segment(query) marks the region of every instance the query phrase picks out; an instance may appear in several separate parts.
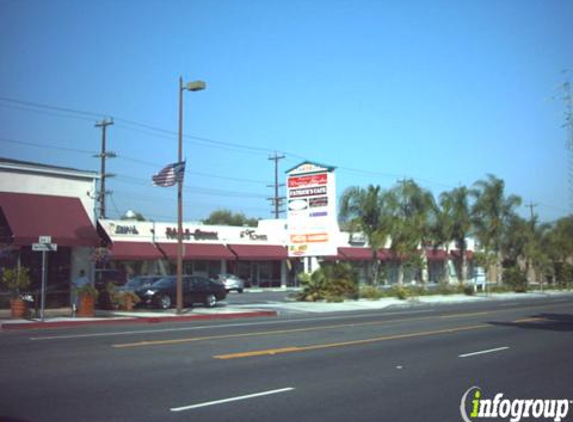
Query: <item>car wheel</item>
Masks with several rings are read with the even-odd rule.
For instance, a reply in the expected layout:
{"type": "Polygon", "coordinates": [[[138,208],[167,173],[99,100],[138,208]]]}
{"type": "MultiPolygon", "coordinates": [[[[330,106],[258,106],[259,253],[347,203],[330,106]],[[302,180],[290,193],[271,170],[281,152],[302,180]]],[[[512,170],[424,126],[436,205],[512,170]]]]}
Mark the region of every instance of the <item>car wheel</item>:
{"type": "Polygon", "coordinates": [[[238,288],[240,289],[237,289],[238,293],[243,293],[243,289],[242,288],[238,288]]]}
{"type": "Polygon", "coordinates": [[[172,305],[172,300],[170,296],[166,294],[163,294],[159,299],[158,304],[161,309],[167,309],[171,307],[172,305]]]}
{"type": "Polygon", "coordinates": [[[217,300],[215,296],[216,295],[210,294],[205,298],[205,304],[206,306],[211,308],[214,307],[217,301],[217,300]]]}

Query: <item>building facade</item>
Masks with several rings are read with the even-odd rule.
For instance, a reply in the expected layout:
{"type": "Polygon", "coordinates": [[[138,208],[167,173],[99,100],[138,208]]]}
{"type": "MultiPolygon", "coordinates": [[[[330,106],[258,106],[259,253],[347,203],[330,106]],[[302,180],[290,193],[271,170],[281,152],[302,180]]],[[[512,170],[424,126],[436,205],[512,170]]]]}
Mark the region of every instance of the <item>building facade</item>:
{"type": "MultiPolygon", "coordinates": [[[[183,222],[183,273],[212,277],[222,273],[233,273],[245,280],[247,287],[288,287],[296,284],[295,268],[288,258],[285,240],[286,230],[284,220],[261,220],[256,228],[206,225],[195,222],[183,222]]],[[[163,222],[124,220],[100,220],[98,224],[99,231],[108,252],[106,258],[98,265],[103,278],[107,277],[119,277],[122,281],[134,275],[167,275],[175,273],[177,253],[177,224],[163,222]]]]}
{"type": "MultiPolygon", "coordinates": [[[[33,250],[32,246],[40,236],[49,236],[58,247],[57,252],[48,253],[48,303],[62,305],[69,303],[70,284],[83,269],[102,288],[108,280],[120,285],[134,275],[169,275],[175,273],[177,253],[177,224],[172,222],[96,219],[96,184],[100,176],[93,172],[0,158],[0,267],[26,266],[30,269],[34,282],[32,290],[40,288],[42,254],[33,250]]],[[[232,273],[244,279],[248,288],[282,288],[298,286],[297,274],[303,271],[312,271],[323,263],[346,262],[352,266],[359,282],[368,282],[374,257],[380,266],[382,276],[380,280],[383,284],[457,282],[460,260],[459,253],[453,247],[441,249],[420,249],[418,255],[424,264],[416,270],[404,269],[404,257],[398,257],[387,247],[373,253],[363,235],[335,230],[331,236],[335,244],[336,255],[313,257],[288,257],[289,232],[286,220],[260,220],[257,227],[211,226],[196,222],[183,223],[183,251],[184,273],[211,277],[221,273],[232,273]]],[[[468,240],[467,260],[470,264],[468,274],[472,274],[471,263],[475,246],[473,240],[468,240]]]]}
{"type": "Polygon", "coordinates": [[[38,290],[40,281],[42,253],[33,251],[32,245],[38,242],[40,236],[50,236],[53,244],[57,244],[57,251],[48,253],[48,301],[60,305],[68,304],[70,282],[76,278],[81,270],[91,273],[91,253],[100,243],[95,224],[95,200],[97,173],[74,169],[0,158],[0,266],[5,267],[24,266],[30,269],[33,281],[32,290],[38,290]]]}

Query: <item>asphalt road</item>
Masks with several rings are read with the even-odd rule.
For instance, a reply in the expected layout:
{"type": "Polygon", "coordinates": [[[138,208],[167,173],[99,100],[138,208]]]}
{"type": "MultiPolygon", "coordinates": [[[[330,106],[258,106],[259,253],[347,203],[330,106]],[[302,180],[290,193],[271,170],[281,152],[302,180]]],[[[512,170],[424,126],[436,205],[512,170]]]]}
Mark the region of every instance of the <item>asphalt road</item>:
{"type": "MultiPolygon", "coordinates": [[[[510,399],[573,399],[573,369],[571,352],[573,344],[573,299],[560,297],[515,302],[421,307],[371,312],[279,317],[256,320],[91,327],[0,333],[0,421],[17,421],[285,421],[461,421],[460,406],[463,395],[473,386],[480,387],[483,398],[492,398],[499,393],[510,399]]],[[[565,420],[573,421],[573,403],[571,407],[565,420]]],[[[510,420],[499,418],[475,418],[471,420],[510,420]]]]}

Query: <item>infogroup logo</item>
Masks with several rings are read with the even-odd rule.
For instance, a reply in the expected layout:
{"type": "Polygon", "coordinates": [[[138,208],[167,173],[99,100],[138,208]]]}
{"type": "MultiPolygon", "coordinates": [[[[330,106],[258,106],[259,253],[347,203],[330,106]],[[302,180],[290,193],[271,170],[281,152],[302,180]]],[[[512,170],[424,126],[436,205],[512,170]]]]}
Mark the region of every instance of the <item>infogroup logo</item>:
{"type": "Polygon", "coordinates": [[[460,412],[464,422],[473,422],[477,421],[481,418],[498,418],[504,420],[509,419],[510,422],[519,422],[524,418],[528,418],[551,420],[555,422],[559,422],[566,418],[573,400],[565,399],[504,399],[504,393],[496,393],[492,399],[484,399],[481,387],[473,386],[466,391],[462,397],[460,405],[460,412]]]}

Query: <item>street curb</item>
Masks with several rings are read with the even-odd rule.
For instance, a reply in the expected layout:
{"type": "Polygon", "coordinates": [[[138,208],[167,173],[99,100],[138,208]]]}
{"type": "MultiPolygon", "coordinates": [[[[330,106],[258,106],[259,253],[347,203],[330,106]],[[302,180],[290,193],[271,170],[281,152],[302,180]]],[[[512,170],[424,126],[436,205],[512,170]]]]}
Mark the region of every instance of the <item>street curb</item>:
{"type": "Polygon", "coordinates": [[[179,316],[136,317],[130,317],[119,319],[86,320],[62,321],[56,321],[13,323],[0,323],[0,330],[44,329],[45,328],[66,328],[79,326],[96,325],[109,325],[138,323],[147,324],[153,324],[169,322],[179,322],[192,321],[248,318],[263,317],[273,317],[278,315],[278,311],[256,311],[252,312],[237,313],[221,314],[206,314],[179,316]]]}

